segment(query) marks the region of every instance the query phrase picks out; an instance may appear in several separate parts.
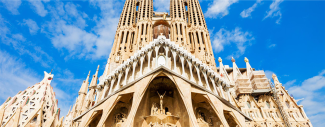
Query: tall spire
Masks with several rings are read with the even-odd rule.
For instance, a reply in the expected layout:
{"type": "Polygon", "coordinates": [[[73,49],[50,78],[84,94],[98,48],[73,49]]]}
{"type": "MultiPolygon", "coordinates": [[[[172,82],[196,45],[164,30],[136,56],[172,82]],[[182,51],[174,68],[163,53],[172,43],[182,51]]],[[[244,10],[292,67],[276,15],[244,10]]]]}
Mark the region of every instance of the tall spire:
{"type": "Polygon", "coordinates": [[[95,89],[97,85],[98,75],[99,67],[101,66],[98,65],[95,75],[94,74],[90,84],[89,89],[93,89],[91,88],[95,89]]]}
{"type": "Polygon", "coordinates": [[[79,91],[79,94],[87,94],[88,86],[89,82],[89,78],[90,74],[91,71],[90,70],[86,80],[84,81],[83,82],[81,87],[79,91]]]}

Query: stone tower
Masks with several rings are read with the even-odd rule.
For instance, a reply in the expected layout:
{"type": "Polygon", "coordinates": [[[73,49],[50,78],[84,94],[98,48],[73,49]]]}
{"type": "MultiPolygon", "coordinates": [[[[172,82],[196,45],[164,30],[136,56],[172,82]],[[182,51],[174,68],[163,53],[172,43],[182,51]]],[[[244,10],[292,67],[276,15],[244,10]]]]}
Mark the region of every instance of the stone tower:
{"type": "Polygon", "coordinates": [[[153,12],[153,0],[126,0],[118,26],[110,56],[107,61],[103,75],[99,77],[99,81],[97,85],[98,73],[98,68],[89,86],[88,78],[81,86],[77,100],[67,116],[63,126],[84,127],[198,127],[257,127],[312,126],[302,107],[297,104],[294,98],[290,97],[275,75],[273,77],[275,85],[267,79],[263,70],[256,70],[249,65],[249,60],[245,58],[246,67],[238,68],[235,59],[231,59],[233,66],[223,65],[222,58],[218,58],[219,66],[217,67],[213,53],[209,34],[201,7],[198,0],[170,0],[170,13],[164,12],[153,12]]]}
{"type": "Polygon", "coordinates": [[[13,97],[9,97],[1,107],[0,110],[0,117],[1,127],[51,127],[55,127],[60,126],[63,120],[63,116],[60,120],[60,110],[58,107],[58,101],[55,97],[55,92],[53,92],[53,88],[50,84],[52,80],[54,75],[50,73],[44,72],[44,78],[41,82],[36,84],[31,87],[29,87],[25,90],[20,92],[13,97]]]}

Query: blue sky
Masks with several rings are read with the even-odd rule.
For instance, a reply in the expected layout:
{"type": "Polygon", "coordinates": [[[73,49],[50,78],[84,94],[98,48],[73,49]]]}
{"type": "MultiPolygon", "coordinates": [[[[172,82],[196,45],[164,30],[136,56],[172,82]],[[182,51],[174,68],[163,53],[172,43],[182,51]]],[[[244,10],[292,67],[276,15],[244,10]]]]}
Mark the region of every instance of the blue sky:
{"type": "MultiPolygon", "coordinates": [[[[53,69],[54,78],[52,85],[59,101],[59,106],[62,110],[61,116],[65,115],[74,102],[81,84],[86,77],[90,69],[94,75],[97,65],[101,66],[98,74],[102,74],[111,48],[120,14],[124,3],[122,0],[92,0],[88,1],[78,0],[66,0],[62,1],[44,0],[0,0],[0,103],[3,103],[8,96],[12,96],[43,79],[43,70],[48,72],[53,69]]],[[[304,105],[305,110],[315,127],[321,126],[325,117],[325,23],[325,1],[316,1],[250,0],[241,1],[235,0],[201,0],[200,2],[209,29],[215,57],[221,57],[226,65],[232,65],[230,58],[235,57],[238,67],[245,67],[244,57],[248,58],[253,68],[265,71],[268,77],[273,73],[277,74],[279,79],[296,99],[305,98],[298,103],[304,105]]],[[[154,10],[169,12],[169,0],[154,0],[154,10]]]]}

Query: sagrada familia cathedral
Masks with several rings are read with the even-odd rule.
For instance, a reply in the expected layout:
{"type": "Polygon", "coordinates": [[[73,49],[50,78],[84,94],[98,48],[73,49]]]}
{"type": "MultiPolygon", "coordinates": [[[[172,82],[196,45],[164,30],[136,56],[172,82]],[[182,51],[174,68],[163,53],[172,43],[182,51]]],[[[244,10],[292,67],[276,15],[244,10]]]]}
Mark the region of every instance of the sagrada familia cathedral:
{"type": "Polygon", "coordinates": [[[90,73],[81,86],[77,100],[64,119],[59,117],[60,111],[55,95],[50,84],[54,74],[46,73],[43,80],[12,97],[8,98],[0,108],[0,127],[117,127],[313,127],[302,106],[297,104],[295,99],[291,97],[279,81],[276,75],[272,76],[273,82],[267,78],[263,70],[256,70],[250,65],[249,60],[245,58],[246,67],[240,69],[236,64],[235,59],[232,58],[232,67],[223,64],[220,56],[217,60],[213,53],[210,38],[203,13],[198,0],[170,0],[170,13],[153,11],[153,0],[126,0],[118,25],[112,49],[103,74],[98,76],[98,67],[90,82],[90,73]]]}

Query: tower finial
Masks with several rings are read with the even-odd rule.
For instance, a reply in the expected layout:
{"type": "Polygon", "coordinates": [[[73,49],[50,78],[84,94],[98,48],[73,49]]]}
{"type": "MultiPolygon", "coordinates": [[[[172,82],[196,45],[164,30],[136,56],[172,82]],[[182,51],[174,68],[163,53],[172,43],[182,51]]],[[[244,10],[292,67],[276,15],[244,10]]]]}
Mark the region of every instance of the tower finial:
{"type": "Polygon", "coordinates": [[[246,63],[250,61],[248,60],[246,56],[244,60],[246,63]]]}
{"type": "Polygon", "coordinates": [[[99,69],[100,65],[98,65],[96,72],[95,76],[96,74],[97,76],[99,69]]]}
{"type": "Polygon", "coordinates": [[[222,62],[222,60],[220,56],[218,59],[219,62],[222,62]]]}
{"type": "Polygon", "coordinates": [[[87,83],[89,80],[90,72],[92,71],[89,71],[86,81],[87,83]]]}
{"type": "Polygon", "coordinates": [[[48,74],[51,74],[53,70],[53,68],[50,73],[48,74]]]}
{"type": "Polygon", "coordinates": [[[232,57],[231,61],[234,62],[235,62],[235,59],[232,57]]]}

